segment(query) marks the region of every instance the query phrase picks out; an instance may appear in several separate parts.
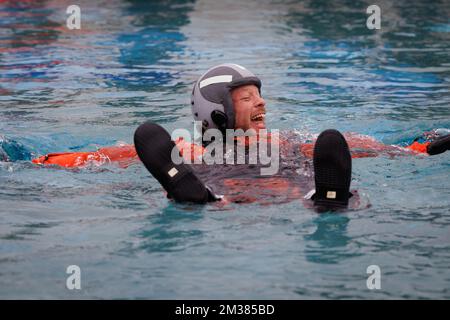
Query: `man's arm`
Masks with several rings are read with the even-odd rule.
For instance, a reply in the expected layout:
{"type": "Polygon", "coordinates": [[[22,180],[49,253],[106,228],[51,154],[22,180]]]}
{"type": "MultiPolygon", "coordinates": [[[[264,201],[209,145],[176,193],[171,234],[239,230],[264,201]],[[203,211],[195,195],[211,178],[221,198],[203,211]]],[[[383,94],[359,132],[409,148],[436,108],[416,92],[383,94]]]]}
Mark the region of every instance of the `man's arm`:
{"type": "MultiPolygon", "coordinates": [[[[411,145],[403,147],[392,145],[386,145],[378,141],[371,137],[359,134],[351,133],[344,134],[350,149],[353,158],[375,157],[379,155],[385,155],[394,156],[405,155],[424,154],[433,155],[445,152],[450,149],[450,135],[439,137],[430,138],[429,133],[423,134],[427,136],[420,141],[420,139],[415,139],[411,145]]],[[[312,158],[314,146],[314,141],[313,143],[303,144],[300,148],[303,154],[312,158]]]]}
{"type": "MultiPolygon", "coordinates": [[[[91,152],[74,152],[52,153],[33,159],[32,162],[36,164],[47,165],[56,165],[68,168],[81,167],[91,164],[98,166],[109,163],[115,163],[124,168],[128,167],[129,165],[139,161],[134,145],[122,145],[120,146],[113,146],[101,148],[99,150],[91,152]]],[[[204,151],[204,147],[186,142],[179,138],[175,143],[180,150],[180,152],[185,159],[189,159],[193,162],[195,158],[201,156],[204,151]]]]}
{"type": "Polygon", "coordinates": [[[117,146],[105,147],[93,152],[74,152],[52,153],[33,159],[32,162],[36,164],[47,165],[56,165],[69,168],[77,167],[81,167],[89,164],[100,165],[113,162],[122,167],[127,167],[132,163],[139,160],[138,159],[134,145],[123,145],[121,146],[117,146]]]}

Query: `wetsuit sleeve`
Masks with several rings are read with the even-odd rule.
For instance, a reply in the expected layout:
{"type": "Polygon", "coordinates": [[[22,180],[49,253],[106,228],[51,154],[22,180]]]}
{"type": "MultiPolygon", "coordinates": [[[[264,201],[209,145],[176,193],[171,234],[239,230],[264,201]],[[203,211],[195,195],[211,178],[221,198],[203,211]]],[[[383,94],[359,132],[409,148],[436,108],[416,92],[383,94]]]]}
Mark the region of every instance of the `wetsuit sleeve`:
{"type": "MultiPolygon", "coordinates": [[[[431,141],[420,142],[416,140],[410,145],[406,147],[403,147],[391,145],[386,145],[370,137],[350,133],[345,135],[347,141],[353,158],[375,157],[381,154],[392,156],[395,156],[420,153],[425,154],[434,155],[442,153],[450,149],[450,135],[443,136],[431,141]]],[[[309,143],[307,144],[303,144],[300,148],[303,154],[304,154],[308,157],[312,157],[313,153],[314,143],[309,143]]]]}
{"type": "MultiPolygon", "coordinates": [[[[375,157],[379,155],[384,149],[379,146],[370,146],[370,144],[373,144],[371,140],[368,146],[362,144],[360,140],[356,141],[347,140],[348,142],[352,158],[356,158],[375,157]]],[[[311,158],[313,157],[314,143],[305,143],[300,146],[300,150],[306,157],[311,158]]],[[[389,146],[385,146],[386,151],[390,150],[389,146]]]]}
{"type": "MultiPolygon", "coordinates": [[[[390,145],[386,145],[376,140],[371,137],[358,134],[348,133],[344,135],[349,146],[352,158],[357,158],[376,157],[379,155],[383,154],[392,156],[410,154],[414,154],[411,151],[418,151],[418,150],[410,148],[409,147],[410,151],[402,147],[390,145]]],[[[301,145],[300,148],[301,152],[307,157],[312,158],[315,140],[313,143],[306,143],[301,145]]],[[[426,146],[422,147],[426,150],[426,146]]]]}
{"type": "Polygon", "coordinates": [[[426,150],[428,154],[433,155],[439,154],[444,152],[448,150],[450,150],[450,135],[446,135],[435,140],[427,145],[426,150]]]}

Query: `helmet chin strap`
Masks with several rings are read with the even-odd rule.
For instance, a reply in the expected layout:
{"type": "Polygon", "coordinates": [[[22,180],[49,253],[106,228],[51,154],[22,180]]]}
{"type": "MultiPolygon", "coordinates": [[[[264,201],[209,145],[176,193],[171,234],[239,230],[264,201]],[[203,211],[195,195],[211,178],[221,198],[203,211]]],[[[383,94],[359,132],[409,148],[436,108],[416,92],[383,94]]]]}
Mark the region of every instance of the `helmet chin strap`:
{"type": "Polygon", "coordinates": [[[226,116],[227,118],[226,129],[234,129],[235,125],[235,116],[232,98],[231,97],[231,93],[229,92],[226,94],[225,95],[223,103],[225,111],[226,116]]]}

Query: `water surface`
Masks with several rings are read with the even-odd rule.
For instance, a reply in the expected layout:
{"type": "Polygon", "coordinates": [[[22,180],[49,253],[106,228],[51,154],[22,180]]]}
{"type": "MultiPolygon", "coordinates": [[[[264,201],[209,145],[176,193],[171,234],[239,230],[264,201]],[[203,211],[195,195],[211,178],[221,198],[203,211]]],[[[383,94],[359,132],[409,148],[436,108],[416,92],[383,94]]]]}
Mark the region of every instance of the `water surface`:
{"type": "Polygon", "coordinates": [[[78,1],[82,11],[82,30],[68,30],[65,24],[67,6],[73,3],[65,1],[1,2],[0,13],[0,298],[51,299],[91,298],[197,298],[310,299],[315,298],[374,299],[413,298],[450,298],[450,267],[449,155],[358,159],[354,161],[352,186],[367,196],[372,207],[337,215],[316,213],[304,207],[300,200],[275,205],[233,204],[223,210],[216,207],[173,204],[165,198],[160,187],[140,164],[125,169],[109,166],[69,170],[33,166],[30,158],[51,152],[86,151],[123,142],[131,143],[134,129],[148,119],[159,123],[167,129],[193,128],[188,97],[195,79],[211,66],[226,62],[240,63],[261,77],[268,111],[268,127],[314,134],[329,127],[369,135],[387,144],[405,145],[425,130],[450,127],[450,7],[448,1],[377,1],[382,10],[382,29],[375,31],[366,29],[368,1],[224,1],[202,0],[149,3],[142,1],[78,1]],[[67,266],[76,264],[82,269],[82,291],[70,291],[65,288],[67,266]],[[368,291],[366,267],[375,264],[382,269],[382,290],[368,291]]]}

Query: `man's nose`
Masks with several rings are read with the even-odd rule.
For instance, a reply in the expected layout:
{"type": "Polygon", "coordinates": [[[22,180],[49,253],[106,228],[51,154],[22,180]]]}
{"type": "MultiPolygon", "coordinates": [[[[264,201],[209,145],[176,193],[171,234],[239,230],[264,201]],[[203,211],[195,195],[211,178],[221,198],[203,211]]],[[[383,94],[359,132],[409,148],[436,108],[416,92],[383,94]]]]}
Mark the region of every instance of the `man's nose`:
{"type": "Polygon", "coordinates": [[[256,107],[260,107],[261,108],[265,107],[265,103],[266,104],[264,99],[262,97],[258,97],[256,103],[256,107]]]}

